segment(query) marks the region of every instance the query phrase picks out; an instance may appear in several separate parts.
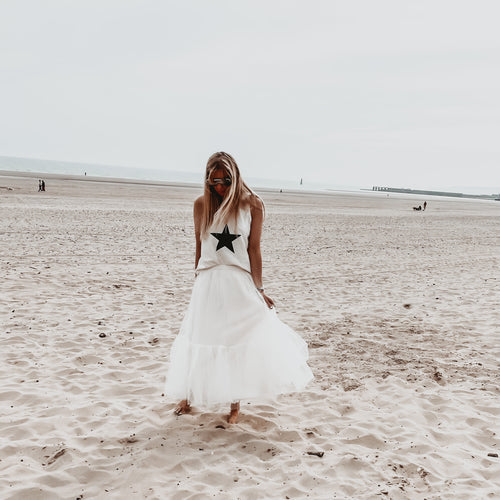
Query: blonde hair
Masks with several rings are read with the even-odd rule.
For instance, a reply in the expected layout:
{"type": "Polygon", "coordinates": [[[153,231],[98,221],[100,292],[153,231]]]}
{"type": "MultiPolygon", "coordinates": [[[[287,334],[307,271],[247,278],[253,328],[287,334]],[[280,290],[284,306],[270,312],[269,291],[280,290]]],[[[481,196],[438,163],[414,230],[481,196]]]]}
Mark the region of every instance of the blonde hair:
{"type": "Polygon", "coordinates": [[[216,152],[208,160],[205,173],[204,194],[204,202],[203,213],[201,223],[201,234],[206,234],[214,221],[225,224],[232,218],[236,221],[238,212],[242,203],[247,201],[249,196],[254,194],[242,179],[236,162],[232,156],[224,152],[216,152]],[[225,176],[231,178],[231,184],[228,188],[227,194],[222,201],[209,183],[212,172],[220,168],[226,172],[225,176]]]}

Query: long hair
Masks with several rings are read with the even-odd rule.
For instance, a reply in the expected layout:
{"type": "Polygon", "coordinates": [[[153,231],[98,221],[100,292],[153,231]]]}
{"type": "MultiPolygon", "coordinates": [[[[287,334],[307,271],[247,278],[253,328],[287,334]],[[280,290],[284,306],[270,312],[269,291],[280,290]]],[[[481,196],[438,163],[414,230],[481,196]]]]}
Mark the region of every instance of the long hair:
{"type": "Polygon", "coordinates": [[[205,235],[215,219],[219,223],[226,224],[232,218],[237,219],[237,215],[242,202],[246,201],[249,195],[255,194],[242,179],[236,162],[232,156],[224,152],[216,152],[208,160],[205,173],[204,194],[204,205],[201,226],[201,235],[205,235]],[[223,200],[209,184],[209,182],[212,172],[217,169],[221,169],[225,171],[225,177],[231,178],[231,183],[223,200]]]}

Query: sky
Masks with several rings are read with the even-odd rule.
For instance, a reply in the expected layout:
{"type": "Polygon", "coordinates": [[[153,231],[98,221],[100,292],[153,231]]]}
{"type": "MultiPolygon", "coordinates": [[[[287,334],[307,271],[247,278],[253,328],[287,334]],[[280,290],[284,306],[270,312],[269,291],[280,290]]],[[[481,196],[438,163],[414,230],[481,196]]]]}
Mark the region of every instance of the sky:
{"type": "Polygon", "coordinates": [[[385,186],[424,189],[484,188],[485,192],[500,192],[500,3],[496,0],[175,0],[0,0],[0,155],[195,172],[203,172],[209,155],[223,149],[235,156],[244,177],[299,179],[339,186],[385,186]]]}

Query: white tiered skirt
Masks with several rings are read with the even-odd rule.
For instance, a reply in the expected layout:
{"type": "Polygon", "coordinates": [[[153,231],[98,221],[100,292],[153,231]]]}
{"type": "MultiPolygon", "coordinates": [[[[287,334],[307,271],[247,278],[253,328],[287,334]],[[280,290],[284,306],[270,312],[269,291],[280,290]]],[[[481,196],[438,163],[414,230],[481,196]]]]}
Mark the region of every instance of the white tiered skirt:
{"type": "Polygon", "coordinates": [[[170,361],[165,388],[165,395],[177,399],[187,399],[193,406],[205,406],[238,401],[242,399],[268,399],[280,394],[301,391],[314,376],[307,364],[308,354],[307,345],[301,337],[279,320],[274,309],[269,309],[255,286],[249,273],[235,266],[217,266],[199,272],[193,288],[191,300],[179,333],[171,348],[170,361]]]}

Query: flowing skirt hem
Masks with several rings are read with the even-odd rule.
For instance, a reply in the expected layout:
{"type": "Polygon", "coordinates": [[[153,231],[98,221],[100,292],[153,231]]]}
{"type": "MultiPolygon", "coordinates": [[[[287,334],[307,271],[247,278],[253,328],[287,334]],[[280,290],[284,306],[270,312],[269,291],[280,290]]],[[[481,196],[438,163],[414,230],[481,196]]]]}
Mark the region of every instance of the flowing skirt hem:
{"type": "Polygon", "coordinates": [[[196,280],[190,304],[179,333],[171,348],[170,363],[164,390],[166,396],[178,399],[187,399],[192,405],[204,407],[247,399],[273,399],[280,394],[302,391],[314,377],[307,363],[308,351],[305,341],[288,326],[280,321],[275,311],[268,309],[261,296],[255,289],[250,275],[240,270],[221,270],[216,268],[201,272],[196,280]]]}

